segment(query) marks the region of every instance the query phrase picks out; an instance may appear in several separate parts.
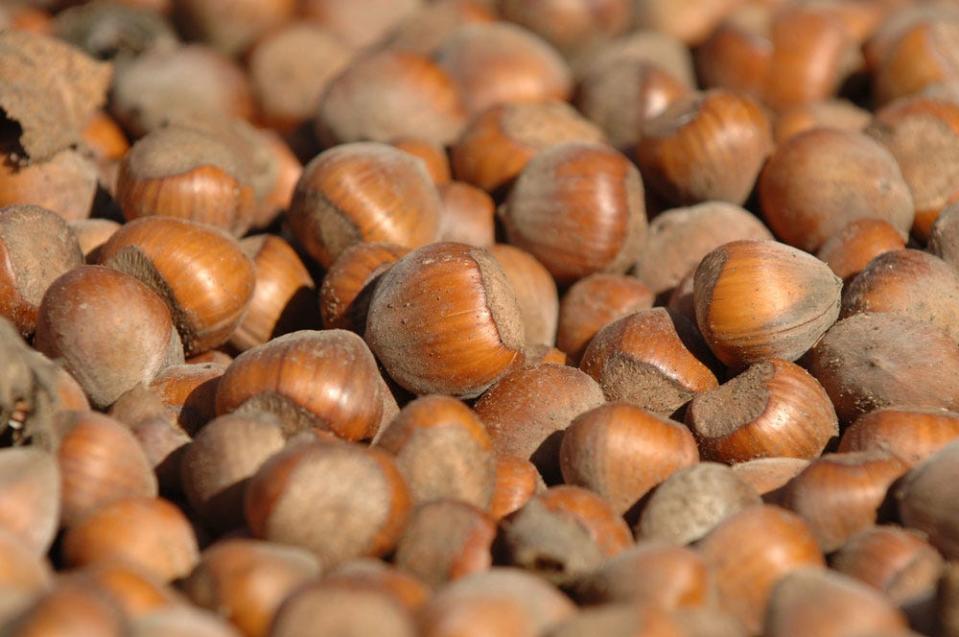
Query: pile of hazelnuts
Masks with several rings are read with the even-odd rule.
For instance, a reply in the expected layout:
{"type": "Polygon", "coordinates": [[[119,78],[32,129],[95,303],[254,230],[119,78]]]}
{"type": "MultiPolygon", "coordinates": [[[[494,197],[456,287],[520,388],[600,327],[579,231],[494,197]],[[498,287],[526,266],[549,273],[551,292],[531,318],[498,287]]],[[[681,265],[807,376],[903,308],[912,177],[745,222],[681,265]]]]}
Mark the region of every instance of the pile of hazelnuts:
{"type": "Polygon", "coordinates": [[[3,0],[0,16],[0,633],[5,637],[959,637],[959,2],[931,0],[3,0]]]}

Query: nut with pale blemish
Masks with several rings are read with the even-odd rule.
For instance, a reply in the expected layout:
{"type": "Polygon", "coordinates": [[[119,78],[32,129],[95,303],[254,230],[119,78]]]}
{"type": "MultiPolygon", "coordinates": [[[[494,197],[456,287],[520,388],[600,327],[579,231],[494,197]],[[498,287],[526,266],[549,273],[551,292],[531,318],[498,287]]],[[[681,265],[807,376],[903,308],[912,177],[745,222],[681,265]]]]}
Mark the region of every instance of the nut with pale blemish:
{"type": "Polygon", "coordinates": [[[382,450],[366,448],[352,443],[336,443],[310,442],[289,447],[271,457],[249,481],[245,498],[246,521],[254,536],[276,542],[302,547],[312,552],[324,569],[355,557],[384,555],[394,547],[404,528],[411,508],[411,497],[405,481],[391,456],[382,450]],[[355,486],[363,484],[362,506],[358,506],[355,486]]]}
{"type": "Polygon", "coordinates": [[[494,487],[495,467],[491,440],[483,423],[472,410],[461,402],[449,397],[433,395],[420,398],[408,403],[398,414],[377,436],[373,446],[393,454],[398,468],[407,481],[414,503],[422,504],[441,499],[460,500],[484,510],[489,506],[494,487]]]}

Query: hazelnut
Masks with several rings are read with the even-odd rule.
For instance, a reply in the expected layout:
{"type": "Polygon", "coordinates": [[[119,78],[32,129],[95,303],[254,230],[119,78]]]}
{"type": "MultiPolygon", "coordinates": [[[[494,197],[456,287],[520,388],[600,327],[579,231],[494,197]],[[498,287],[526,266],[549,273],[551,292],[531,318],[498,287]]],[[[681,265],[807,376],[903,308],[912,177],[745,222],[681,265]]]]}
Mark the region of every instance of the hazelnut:
{"type": "Polygon", "coordinates": [[[467,125],[451,150],[451,164],[454,177],[490,192],[507,187],[520,174],[527,163],[538,153],[550,147],[570,142],[598,143],[603,141],[603,133],[598,127],[584,118],[565,102],[548,100],[544,101],[511,103],[492,107],[475,116],[467,125]]]}
{"type": "Polygon", "coordinates": [[[441,204],[439,197],[422,162],[386,144],[358,143],[341,145],[322,153],[307,164],[296,188],[287,216],[293,235],[312,257],[325,267],[329,267],[348,247],[361,242],[390,242],[406,248],[415,248],[434,241],[438,235],[441,204]]]}
{"type": "Polygon", "coordinates": [[[887,221],[905,236],[913,222],[913,202],[908,186],[894,157],[887,149],[863,133],[821,128],[797,135],[780,145],[771,156],[759,179],[759,198],[765,220],[776,236],[784,242],[808,251],[815,251],[850,222],[862,218],[878,218],[887,221]]]}
{"type": "Polygon", "coordinates": [[[667,0],[639,0],[634,8],[636,24],[639,28],[657,31],[676,37],[688,45],[700,44],[724,17],[734,10],[737,4],[734,0],[696,0],[677,6],[667,0]]]}
{"type": "Polygon", "coordinates": [[[798,365],[777,359],[754,364],[718,388],[706,391],[695,397],[686,412],[686,422],[696,438],[704,458],[727,463],[742,462],[760,458],[775,457],[815,458],[838,433],[837,416],[829,397],[817,380],[798,365]]]}
{"type": "Polygon", "coordinates": [[[115,270],[98,266],[80,266],[56,279],[47,290],[39,307],[35,346],[42,353],[61,360],[64,367],[80,384],[93,404],[102,407],[109,405],[139,382],[148,382],[165,367],[183,361],[183,349],[168,308],[161,297],[135,278],[115,270]]]}
{"type": "Polygon", "coordinates": [[[716,89],[702,93],[697,93],[678,100],[658,116],[648,121],[636,148],[637,161],[648,186],[667,200],[678,205],[689,205],[713,199],[741,205],[751,192],[761,169],[773,146],[770,122],[763,110],[752,98],[726,90],[716,89]],[[736,163],[737,171],[728,170],[731,161],[736,163]]]}
{"type": "Polygon", "coordinates": [[[926,534],[931,544],[936,547],[945,558],[955,560],[959,555],[959,515],[951,503],[955,502],[957,487],[955,476],[956,459],[959,455],[959,443],[952,442],[927,458],[910,470],[895,493],[898,502],[899,516],[905,526],[916,529],[926,534]]]}
{"type": "Polygon", "coordinates": [[[532,462],[516,456],[506,455],[499,455],[495,461],[495,480],[493,494],[489,508],[489,513],[494,519],[498,520],[503,518],[524,506],[533,496],[546,488],[541,476],[532,462]]]}
{"type": "Polygon", "coordinates": [[[563,435],[559,456],[564,482],[585,487],[604,497],[618,514],[626,513],[648,492],[677,471],[696,464],[699,458],[692,435],[680,423],[659,417],[628,403],[609,403],[583,413],[573,420],[563,435]]]}
{"type": "Polygon", "coordinates": [[[514,291],[523,321],[526,342],[528,346],[541,345],[551,346],[555,341],[559,309],[559,304],[556,283],[550,273],[540,261],[524,250],[507,244],[495,244],[488,249],[499,264],[514,291]]]}
{"type": "Polygon", "coordinates": [[[563,432],[577,416],[604,403],[602,391],[596,382],[584,373],[574,368],[549,363],[510,372],[481,396],[474,406],[477,414],[487,427],[496,455],[511,455],[532,460],[549,484],[557,482],[559,477],[559,450],[563,432]]]}
{"type": "Polygon", "coordinates": [[[168,305],[187,354],[197,354],[225,343],[240,323],[253,297],[256,280],[253,261],[245,255],[236,241],[222,231],[189,221],[160,216],[131,221],[118,230],[100,250],[100,263],[131,275],[142,281],[163,297],[168,305]]]}
{"type": "Polygon", "coordinates": [[[331,431],[345,440],[362,440],[372,438],[380,424],[388,391],[378,371],[375,360],[363,341],[355,334],[341,330],[310,331],[306,330],[288,334],[246,351],[235,359],[223,376],[217,388],[215,411],[219,414],[265,411],[273,414],[280,420],[285,436],[313,427],[331,431]]]}
{"type": "Polygon", "coordinates": [[[41,207],[51,211],[68,221],[76,221],[90,217],[94,204],[98,181],[96,164],[75,150],[62,150],[46,161],[22,165],[11,153],[0,150],[0,207],[27,204],[41,207]]]}
{"type": "Polygon", "coordinates": [[[273,235],[257,235],[240,240],[239,247],[253,262],[255,277],[253,294],[246,312],[230,338],[230,344],[242,351],[266,343],[272,338],[286,333],[316,326],[315,314],[316,292],[312,277],[292,247],[281,238],[273,235]]]}
{"type": "Polygon", "coordinates": [[[872,411],[862,416],[845,429],[837,451],[844,452],[882,450],[890,453],[903,462],[913,466],[959,437],[959,413],[937,409],[903,408],[889,407],[872,411]]]}
{"type": "Polygon", "coordinates": [[[765,498],[773,499],[779,489],[809,465],[810,461],[804,458],[780,457],[767,457],[733,464],[731,468],[736,475],[743,481],[752,486],[755,491],[765,498]]]}
{"type": "Polygon", "coordinates": [[[836,323],[810,352],[807,363],[808,370],[820,382],[834,404],[840,423],[849,423],[866,413],[886,406],[959,409],[959,365],[959,349],[954,341],[935,326],[899,315],[887,313],[853,315],[836,323]]]}
{"type": "Polygon", "coordinates": [[[38,309],[44,294],[52,282],[61,275],[82,264],[83,259],[79,244],[72,230],[63,219],[51,211],[33,205],[19,205],[0,209],[0,292],[0,314],[13,322],[23,336],[30,336],[35,329],[38,309]]]}
{"type": "Polygon", "coordinates": [[[551,488],[533,498],[520,509],[501,522],[502,540],[510,562],[558,585],[568,584],[596,568],[606,559],[615,556],[632,544],[632,536],[624,521],[603,498],[588,490],[573,486],[564,485],[551,488]]]}
{"type": "Polygon", "coordinates": [[[788,108],[779,113],[774,126],[774,136],[778,146],[806,131],[818,128],[831,128],[855,132],[861,132],[867,128],[872,118],[869,112],[845,100],[839,99],[831,99],[802,104],[788,108]]]}
{"type": "Polygon", "coordinates": [[[494,22],[496,10],[491,0],[437,0],[421,4],[414,10],[408,13],[389,33],[385,39],[381,41],[381,45],[392,50],[411,51],[431,56],[454,33],[460,28],[469,24],[494,22]]]}
{"type": "Polygon", "coordinates": [[[246,637],[267,637],[272,620],[283,601],[299,586],[318,574],[319,568],[315,558],[308,552],[295,547],[248,539],[229,539],[217,542],[204,550],[196,567],[183,584],[183,590],[193,603],[200,607],[222,614],[246,637]]]}
{"type": "Polygon", "coordinates": [[[633,12],[631,0],[581,0],[571,3],[564,0],[502,0],[498,6],[501,15],[504,19],[529,29],[566,54],[571,56],[627,31],[632,27],[633,12]]]}
{"type": "Polygon", "coordinates": [[[491,247],[495,242],[495,205],[493,199],[484,191],[467,183],[459,181],[452,181],[439,187],[442,206],[440,238],[442,241],[463,243],[479,247],[491,247]]]}
{"type": "Polygon", "coordinates": [[[884,451],[872,451],[834,454],[827,454],[813,461],[781,489],[776,500],[783,506],[796,512],[804,518],[825,553],[831,552],[843,545],[853,535],[873,525],[889,486],[908,469],[906,464],[884,451]]]}
{"type": "Polygon", "coordinates": [[[416,136],[441,145],[449,144],[457,138],[466,121],[466,112],[456,81],[443,67],[424,55],[409,52],[381,51],[356,58],[328,83],[321,97],[317,118],[314,123],[318,138],[343,143],[364,141],[387,142],[398,137],[416,136]],[[381,99],[389,94],[389,101],[381,99]]]}
{"type": "Polygon", "coordinates": [[[353,0],[304,0],[300,9],[304,16],[328,30],[339,39],[356,48],[360,48],[372,45],[408,16],[414,13],[421,4],[421,0],[362,0],[358,2],[353,0]]]}
{"type": "Polygon", "coordinates": [[[439,187],[449,183],[451,178],[449,161],[443,145],[417,136],[398,137],[389,142],[392,146],[422,160],[426,166],[427,171],[435,185],[439,187]]]}
{"type": "Polygon", "coordinates": [[[695,328],[683,317],[671,314],[664,307],[641,310],[607,325],[593,338],[582,357],[580,368],[599,383],[607,400],[627,401],[657,414],[669,416],[688,402],[698,393],[715,388],[719,382],[703,360],[710,361],[709,352],[695,328]]]}
{"type": "Polygon", "coordinates": [[[648,309],[653,305],[655,295],[645,284],[634,278],[623,275],[597,273],[579,280],[568,289],[560,304],[557,338],[557,347],[567,353],[573,363],[578,363],[593,337],[606,326],[637,311],[648,309]]]}
{"type": "Polygon", "coordinates": [[[328,329],[345,329],[362,334],[366,328],[369,305],[373,291],[385,271],[409,251],[391,243],[357,243],[343,251],[326,272],[319,294],[320,308],[324,326],[328,329]]]}
{"type": "Polygon", "coordinates": [[[485,250],[455,243],[435,243],[409,253],[394,264],[383,276],[373,293],[366,330],[366,340],[391,377],[402,386],[416,394],[443,393],[463,397],[475,397],[504,375],[511,367],[525,346],[524,326],[512,287],[494,257],[485,250]]]}
{"type": "Polygon", "coordinates": [[[835,274],[846,282],[850,281],[867,267],[873,259],[884,253],[905,249],[905,243],[901,232],[885,220],[867,217],[852,221],[825,242],[817,252],[817,257],[826,263],[835,274]]]}
{"type": "Polygon", "coordinates": [[[37,556],[43,556],[49,549],[60,525],[61,482],[59,464],[54,456],[38,447],[7,448],[0,450],[0,485],[5,495],[0,501],[0,530],[7,542],[14,542],[24,550],[37,556]]]}
{"type": "Polygon", "coordinates": [[[177,6],[178,15],[188,34],[198,39],[209,43],[219,50],[229,54],[241,54],[255,41],[265,34],[281,25],[292,17],[296,4],[295,0],[233,0],[226,6],[219,4],[218,0],[178,0],[177,6]]]}
{"type": "Polygon", "coordinates": [[[129,498],[111,503],[101,507],[68,529],[63,539],[62,552],[65,564],[71,568],[118,560],[132,563],[165,582],[185,576],[192,570],[198,559],[197,539],[187,519],[179,509],[167,500],[152,498],[129,498]]]}
{"type": "Polygon", "coordinates": [[[251,478],[246,490],[245,507],[247,524],[255,537],[304,548],[312,552],[324,569],[355,557],[384,555],[394,547],[406,524],[411,502],[409,490],[392,457],[379,449],[371,449],[350,443],[311,442],[291,446],[271,457],[251,478]],[[355,492],[356,485],[364,485],[362,494],[355,492]]]}
{"type": "Polygon", "coordinates": [[[819,260],[794,248],[772,241],[735,241],[710,252],[699,264],[694,278],[694,300],[698,325],[708,345],[719,360],[730,366],[741,366],[772,358],[796,360],[818,341],[838,316],[842,282],[819,260]]]}
{"type": "Polygon", "coordinates": [[[450,36],[435,53],[436,60],[458,86],[469,113],[474,116],[493,106],[514,102],[533,102],[549,99],[566,100],[572,92],[572,83],[569,68],[553,48],[534,34],[518,26],[505,22],[466,24],[450,36]]]}
{"type": "Polygon", "coordinates": [[[108,241],[111,236],[122,226],[118,222],[108,219],[92,218],[79,220],[69,223],[70,227],[77,240],[86,263],[95,265],[99,260],[99,248],[108,241]]]}
{"type": "Polygon", "coordinates": [[[414,503],[421,504],[445,498],[462,501],[483,509],[487,508],[493,493],[495,468],[490,437],[483,423],[471,409],[455,399],[436,395],[422,397],[407,404],[392,421],[377,436],[374,445],[394,455],[397,467],[406,479],[414,503]]]}
{"type": "Polygon", "coordinates": [[[513,186],[501,217],[511,243],[528,251],[545,266],[561,285],[600,271],[623,272],[635,261],[641,250],[646,231],[646,222],[642,180],[637,170],[623,155],[603,145],[573,143],[559,145],[543,151],[529,161],[513,186]]]}

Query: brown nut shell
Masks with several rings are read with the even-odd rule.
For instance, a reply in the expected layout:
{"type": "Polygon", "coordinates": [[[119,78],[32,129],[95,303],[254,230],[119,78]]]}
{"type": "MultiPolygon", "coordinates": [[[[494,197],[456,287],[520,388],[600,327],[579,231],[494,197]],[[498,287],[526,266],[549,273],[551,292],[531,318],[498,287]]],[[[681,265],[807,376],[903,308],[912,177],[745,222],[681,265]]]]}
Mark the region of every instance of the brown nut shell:
{"type": "Polygon", "coordinates": [[[437,243],[416,250],[402,258],[384,275],[373,295],[365,339],[393,379],[416,394],[443,393],[461,397],[475,397],[507,372],[525,346],[524,326],[514,292],[501,268],[486,250],[455,243],[437,243]]]}
{"type": "Polygon", "coordinates": [[[708,254],[697,268],[694,281],[694,300],[698,325],[703,336],[716,356],[727,365],[738,366],[773,358],[795,361],[815,344],[838,317],[842,282],[818,259],[786,245],[767,241],[737,241],[725,245],[708,254]]]}
{"type": "Polygon", "coordinates": [[[872,411],[859,418],[844,431],[838,447],[839,452],[882,450],[890,453],[909,465],[913,466],[959,437],[959,413],[938,409],[903,408],[889,407],[872,411]]]}
{"type": "Polygon", "coordinates": [[[686,421],[696,438],[704,458],[730,464],[771,457],[816,458],[830,440],[838,434],[837,416],[828,395],[814,377],[797,365],[782,360],[774,359],[752,365],[744,372],[715,389],[703,393],[695,397],[686,412],[686,421]]]}

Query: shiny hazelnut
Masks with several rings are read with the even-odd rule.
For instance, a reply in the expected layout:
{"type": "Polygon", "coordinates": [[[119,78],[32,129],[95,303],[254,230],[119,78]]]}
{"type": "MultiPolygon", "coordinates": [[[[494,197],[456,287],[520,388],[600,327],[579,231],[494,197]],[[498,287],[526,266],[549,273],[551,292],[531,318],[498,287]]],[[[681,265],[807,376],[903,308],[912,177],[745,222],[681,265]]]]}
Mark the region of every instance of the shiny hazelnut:
{"type": "Polygon", "coordinates": [[[329,82],[323,93],[314,125],[319,139],[345,143],[364,141],[387,142],[399,137],[416,136],[433,143],[447,145],[456,139],[466,122],[466,112],[455,78],[439,64],[425,56],[410,52],[382,51],[357,57],[329,82]],[[382,98],[385,94],[391,97],[386,102],[382,98]]]}
{"type": "Polygon", "coordinates": [[[557,336],[557,347],[568,354],[572,362],[577,364],[593,337],[606,326],[637,311],[648,309],[653,305],[655,295],[645,284],[632,277],[621,275],[598,273],[581,279],[569,288],[563,297],[560,306],[557,336]]]}
{"type": "Polygon", "coordinates": [[[492,562],[491,547],[496,534],[496,524],[492,518],[475,507],[461,501],[445,500],[434,500],[416,508],[411,515],[405,531],[397,545],[394,561],[401,571],[409,573],[434,589],[438,589],[450,582],[490,568],[492,562]]]}
{"type": "Polygon", "coordinates": [[[885,313],[873,314],[867,313],[852,316],[836,323],[810,352],[806,367],[823,386],[833,403],[841,423],[850,423],[863,414],[886,406],[959,409],[959,350],[953,340],[935,326],[895,314],[885,313]]]}
{"type": "Polygon", "coordinates": [[[128,498],[101,507],[68,529],[63,539],[62,552],[65,564],[73,568],[116,560],[129,561],[165,582],[185,576],[192,570],[198,559],[197,539],[187,519],[179,509],[167,500],[151,498],[128,498]]]}
{"type": "Polygon", "coordinates": [[[384,144],[359,143],[341,145],[326,151],[315,158],[306,166],[298,184],[287,216],[293,235],[312,257],[325,267],[329,267],[348,247],[360,242],[390,242],[406,248],[415,248],[434,241],[438,235],[441,205],[439,197],[422,162],[397,149],[384,144]]]}
{"type": "Polygon", "coordinates": [[[694,299],[698,327],[712,351],[725,365],[738,366],[772,358],[796,360],[815,344],[837,318],[842,282],[819,260],[794,248],[771,241],[736,241],[716,249],[703,258],[696,271],[694,283],[694,299]]]}
{"type": "Polygon", "coordinates": [[[229,620],[245,637],[266,637],[269,632],[269,625],[283,601],[292,591],[318,573],[319,568],[315,558],[308,552],[295,547],[248,539],[229,539],[216,542],[201,553],[199,563],[183,584],[183,590],[193,603],[200,607],[219,613],[229,620]]]}
{"type": "Polygon", "coordinates": [[[305,330],[280,337],[245,352],[236,358],[224,374],[217,388],[216,413],[264,411],[274,414],[281,422],[286,436],[313,427],[332,431],[339,437],[349,440],[369,439],[375,434],[383,415],[384,392],[389,392],[378,371],[375,360],[363,341],[353,333],[340,330],[311,331],[305,330]]]}
{"type": "Polygon", "coordinates": [[[496,455],[512,455],[532,460],[548,483],[557,483],[559,476],[559,449],[563,432],[577,416],[604,403],[603,392],[596,382],[584,373],[574,368],[552,364],[542,364],[535,367],[516,370],[506,375],[481,396],[474,406],[477,414],[487,426],[496,455]]]}
{"type": "Polygon", "coordinates": [[[549,100],[545,101],[509,103],[489,108],[472,119],[451,149],[451,163],[454,177],[491,192],[509,185],[522,171],[526,164],[538,153],[550,147],[569,142],[600,143],[605,136],[598,127],[584,118],[565,102],[549,100]]]}
{"type": "Polygon", "coordinates": [[[697,549],[713,573],[718,591],[719,606],[740,621],[752,635],[759,633],[767,603],[777,582],[789,573],[804,567],[823,565],[823,557],[812,533],[800,517],[775,506],[760,505],[747,508],[726,519],[699,543],[697,549]]]}
{"type": "Polygon", "coordinates": [[[541,262],[562,285],[600,271],[625,272],[639,255],[646,234],[646,223],[642,180],[637,170],[622,154],[602,144],[562,144],[543,151],[529,161],[514,184],[501,217],[511,243],[528,251],[541,262]]]}
{"type": "Polygon", "coordinates": [[[794,511],[804,518],[825,553],[831,552],[844,544],[850,537],[874,524],[878,511],[884,500],[889,486],[908,469],[906,464],[884,451],[827,454],[813,461],[781,489],[776,498],[781,505],[794,511]]]}
{"type": "Polygon", "coordinates": [[[890,19],[890,25],[880,30],[876,37],[882,41],[874,45],[873,55],[876,65],[873,74],[873,93],[880,104],[888,103],[896,99],[916,94],[931,84],[955,80],[959,74],[959,67],[951,54],[956,41],[959,27],[959,16],[950,11],[955,8],[935,4],[923,15],[903,13],[905,19],[897,23],[890,19]]]}
{"type": "Polygon", "coordinates": [[[304,548],[314,553],[323,569],[358,556],[378,556],[391,551],[405,527],[411,503],[409,490],[392,457],[383,451],[350,444],[313,442],[293,446],[272,456],[251,479],[246,489],[245,506],[247,524],[255,537],[304,548]],[[363,494],[355,493],[355,485],[363,485],[363,494]]]}
{"type": "Polygon", "coordinates": [[[607,325],[595,335],[583,355],[580,368],[599,383],[607,400],[616,400],[629,402],[660,415],[668,416],[688,402],[698,393],[715,388],[718,383],[714,374],[703,361],[711,362],[708,350],[692,324],[682,317],[673,315],[663,308],[653,308],[636,312],[607,325]]]}
{"type": "Polygon", "coordinates": [[[252,297],[244,316],[230,338],[230,344],[241,351],[263,344],[272,338],[286,333],[316,326],[320,323],[315,318],[316,293],[312,277],[292,247],[281,238],[273,235],[258,235],[242,239],[239,244],[242,251],[252,260],[255,273],[255,284],[252,297]]]}
{"type": "Polygon", "coordinates": [[[865,269],[873,259],[884,253],[905,249],[905,243],[900,231],[884,220],[867,217],[852,221],[825,242],[817,252],[817,257],[828,265],[835,275],[847,282],[865,269]]]}
{"type": "Polygon", "coordinates": [[[25,337],[31,335],[35,329],[38,309],[44,293],[54,280],[83,262],[77,238],[64,220],[51,211],[33,205],[19,205],[0,209],[0,314],[10,320],[25,337]]]}
{"type": "Polygon", "coordinates": [[[617,513],[622,514],[632,508],[645,494],[679,470],[697,464],[699,457],[692,435],[679,423],[657,416],[628,403],[609,403],[583,413],[573,420],[564,433],[559,454],[560,465],[565,484],[584,486],[605,498],[617,513]]]}
{"type": "Polygon", "coordinates": [[[524,325],[525,339],[528,346],[541,345],[551,345],[555,342],[559,308],[559,302],[555,280],[541,262],[526,251],[508,244],[497,244],[489,248],[490,252],[500,265],[516,296],[524,325]]]}
{"type": "Polygon", "coordinates": [[[45,294],[39,309],[35,347],[49,357],[61,360],[64,367],[80,384],[93,404],[100,407],[109,405],[139,382],[148,382],[163,368],[183,361],[183,350],[169,311],[162,298],[132,276],[107,268],[96,266],[81,266],[65,274],[54,281],[45,294]]]}
{"type": "Polygon", "coordinates": [[[416,250],[403,257],[385,273],[373,293],[365,338],[391,377],[402,386],[417,394],[444,393],[462,397],[475,397],[507,372],[525,346],[524,326],[512,287],[496,260],[485,250],[455,243],[436,243],[416,250]]]}
{"type": "Polygon", "coordinates": [[[751,97],[716,88],[709,92],[693,94],[677,101],[655,118],[647,122],[636,148],[637,161],[649,188],[676,205],[689,205],[713,199],[741,205],[751,192],[761,169],[773,146],[770,122],[763,110],[751,97]],[[738,166],[736,171],[727,170],[731,160],[738,166]]]}
{"type": "Polygon", "coordinates": [[[772,239],[772,235],[759,219],[738,206],[722,202],[706,202],[695,206],[671,209],[657,215],[650,223],[644,246],[633,268],[633,275],[648,286],[657,295],[675,288],[688,273],[693,270],[708,253],[724,244],[738,240],[761,240],[772,239]]]}
{"type": "Polygon", "coordinates": [[[632,544],[632,536],[624,521],[605,500],[593,492],[574,486],[563,485],[551,488],[533,498],[520,509],[501,522],[502,541],[511,564],[521,567],[557,585],[568,584],[599,566],[603,561],[623,551],[632,544]]]}
{"type": "Polygon", "coordinates": [[[409,251],[397,245],[385,243],[358,243],[344,250],[328,269],[321,286],[319,294],[320,310],[326,329],[347,329],[361,334],[365,331],[369,306],[373,291],[385,271],[409,251]]]}
{"type": "Polygon", "coordinates": [[[838,433],[837,417],[829,397],[817,380],[798,365],[777,359],[753,364],[744,372],[719,387],[696,396],[686,411],[686,422],[696,438],[704,458],[726,463],[742,462],[767,457],[815,458],[838,433]]]}
{"type": "Polygon", "coordinates": [[[217,136],[198,129],[181,126],[170,126],[152,132],[136,143],[121,161],[117,186],[117,200],[128,220],[155,215],[179,218],[215,226],[241,236],[251,225],[255,206],[253,187],[248,167],[242,159],[236,157],[228,144],[217,136]]]}
{"type": "Polygon", "coordinates": [[[913,205],[908,186],[894,157],[886,148],[863,133],[821,128],[802,133],[781,144],[771,156],[759,179],[759,196],[764,218],[771,229],[780,240],[805,250],[815,251],[850,222],[860,218],[878,218],[889,222],[905,236],[913,222],[913,205]],[[856,197],[849,199],[848,192],[856,192],[856,197]]]}
{"type": "Polygon", "coordinates": [[[434,184],[439,187],[449,183],[451,178],[449,161],[443,145],[428,140],[418,136],[410,136],[396,138],[390,141],[391,145],[423,161],[434,184]]]}
{"type": "Polygon", "coordinates": [[[938,409],[929,409],[888,407],[869,412],[856,420],[844,431],[838,448],[839,452],[882,450],[890,453],[911,467],[959,437],[959,413],[938,409]]]}

